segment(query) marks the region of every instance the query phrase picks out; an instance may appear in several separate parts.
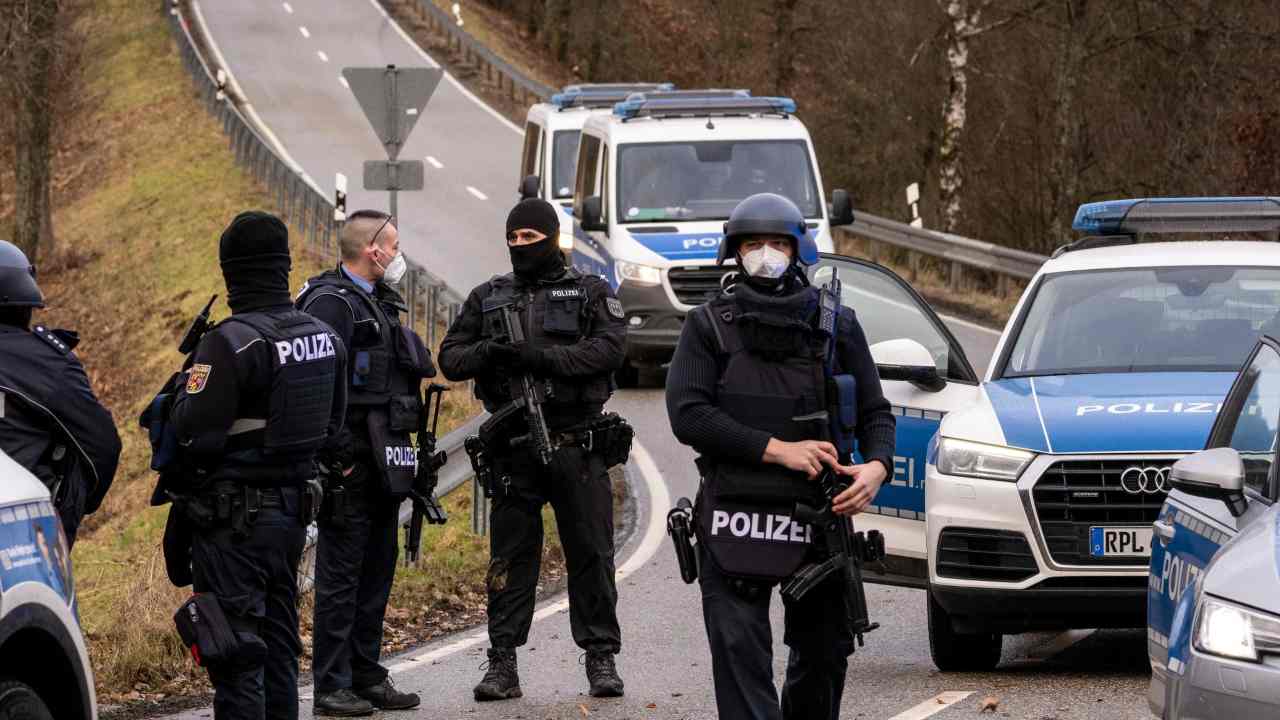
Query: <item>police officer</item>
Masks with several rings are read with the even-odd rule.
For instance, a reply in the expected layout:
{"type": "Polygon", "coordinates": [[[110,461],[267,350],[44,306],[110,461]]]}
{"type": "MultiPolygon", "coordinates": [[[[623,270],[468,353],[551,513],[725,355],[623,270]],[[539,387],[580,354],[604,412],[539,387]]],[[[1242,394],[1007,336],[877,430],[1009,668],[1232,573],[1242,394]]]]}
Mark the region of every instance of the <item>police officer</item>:
{"type": "Polygon", "coordinates": [[[297,298],[297,306],[332,326],[351,352],[346,426],[325,450],[321,461],[328,467],[326,505],[321,517],[317,550],[313,648],[316,714],[330,716],[365,715],[376,709],[403,710],[419,706],[419,695],[397,691],[380,659],[383,624],[398,557],[399,506],[412,483],[416,457],[408,435],[417,429],[422,406],[419,391],[422,378],[435,374],[422,340],[399,320],[408,307],[393,286],[401,281],[407,268],[393,217],[379,211],[361,210],[350,214],[339,236],[341,264],[308,281],[297,298]]]}
{"type": "Polygon", "coordinates": [[[51,329],[41,324],[31,327],[33,309],[46,307],[37,283],[35,268],[15,245],[0,240],[0,449],[48,485],[69,544],[74,542],[82,517],[97,510],[113,481],[121,451],[121,443],[110,413],[95,397],[82,364],[72,351],[79,339],[75,332],[51,329]]]}
{"type": "Polygon", "coordinates": [[[699,563],[704,619],[712,654],[716,701],[721,719],[837,718],[853,639],[838,579],[833,576],[796,603],[787,603],[784,640],[791,650],[780,705],[774,683],[769,608],[771,588],[809,559],[808,530],[789,527],[779,533],[777,518],[791,517],[796,500],[818,507],[824,500],[811,482],[825,465],[852,482],[833,504],[834,511],[847,516],[865,509],[890,471],[895,425],[863,333],[851,309],[840,309],[834,369],[856,381],[856,439],[865,464],[852,464],[827,439],[826,359],[830,336],[820,330],[819,291],[809,285],[803,267],[817,262],[817,250],[798,207],[782,196],[764,193],[748,197],[735,208],[726,224],[718,262],[735,257],[740,271],[721,295],[688,314],[667,378],[667,406],[675,437],[696,449],[702,482],[697,503],[699,563]],[[755,516],[771,516],[773,532],[744,531],[738,513],[762,527],[755,516]]]}
{"type": "Polygon", "coordinates": [[[171,421],[188,469],[181,492],[197,523],[191,551],[195,593],[213,596],[239,641],[235,650],[207,668],[215,693],[215,718],[298,718],[298,659],[302,649],[298,633],[296,573],[305,542],[305,531],[321,499],[315,468],[315,453],[342,425],[345,402],[345,349],[328,327],[292,307],[288,279],[291,263],[286,226],[277,218],[258,211],[239,214],[220,236],[219,256],[232,316],[206,333],[194,351],[173,405],[171,421]]]}
{"type": "Polygon", "coordinates": [[[555,450],[545,465],[530,441],[511,443],[531,431],[517,413],[516,422],[485,439],[484,455],[492,466],[488,490],[494,497],[491,518],[491,559],[487,575],[489,648],[487,673],[473,691],[477,701],[521,697],[515,649],[526,643],[532,619],[544,537],[540,509],[548,500],[553,505],[567,564],[571,630],[576,644],[584,650],[586,671],[592,696],[621,696],[624,689],[613,662],[621,641],[616,604],[610,465],[625,459],[630,443],[629,428],[614,415],[601,419],[602,408],[612,392],[611,373],[621,367],[626,347],[622,308],[606,281],[566,267],[559,245],[559,211],[542,199],[526,199],[514,207],[506,221],[507,243],[514,272],[496,276],[473,290],[442,343],[439,360],[445,377],[457,381],[475,378],[475,393],[492,414],[508,409],[519,393],[513,378],[524,373],[552,391],[541,407],[555,450]],[[500,327],[494,308],[513,304],[527,342],[514,346],[500,327]]]}

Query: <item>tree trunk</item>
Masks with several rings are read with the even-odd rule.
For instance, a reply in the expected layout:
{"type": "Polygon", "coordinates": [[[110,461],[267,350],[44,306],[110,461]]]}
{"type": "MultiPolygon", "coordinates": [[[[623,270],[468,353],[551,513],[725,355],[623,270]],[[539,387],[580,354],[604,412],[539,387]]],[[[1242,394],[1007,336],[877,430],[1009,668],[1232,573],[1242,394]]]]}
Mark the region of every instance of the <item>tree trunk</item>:
{"type": "Polygon", "coordinates": [[[800,0],[774,0],[772,12],[774,21],[773,60],[774,88],[779,95],[788,95],[794,76],[794,64],[797,45],[794,41],[795,10],[800,0]]]}
{"type": "Polygon", "coordinates": [[[1072,240],[1071,223],[1080,185],[1083,117],[1079,111],[1077,99],[1086,51],[1088,0],[1062,0],[1066,16],[1055,76],[1054,136],[1050,169],[1050,197],[1049,235],[1055,248],[1072,240]]]}
{"type": "Polygon", "coordinates": [[[955,232],[960,222],[962,209],[963,169],[962,144],[967,118],[969,40],[978,25],[981,8],[969,9],[969,0],[938,0],[949,20],[946,54],[948,74],[948,91],[943,110],[943,132],[938,156],[939,168],[939,209],[942,231],[955,232]]]}
{"type": "Polygon", "coordinates": [[[57,0],[27,0],[17,10],[18,15],[10,20],[18,24],[13,38],[11,92],[15,114],[16,143],[15,160],[15,244],[34,260],[41,252],[48,258],[55,250],[51,214],[51,115],[50,88],[58,5],[57,0]]]}

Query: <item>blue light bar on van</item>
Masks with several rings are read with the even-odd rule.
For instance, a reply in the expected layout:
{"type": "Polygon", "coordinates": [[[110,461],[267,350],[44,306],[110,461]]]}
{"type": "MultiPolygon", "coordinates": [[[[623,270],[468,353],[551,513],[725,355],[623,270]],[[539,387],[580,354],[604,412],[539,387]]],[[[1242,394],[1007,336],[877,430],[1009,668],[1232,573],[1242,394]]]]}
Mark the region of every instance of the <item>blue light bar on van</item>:
{"type": "Polygon", "coordinates": [[[752,97],[746,90],[728,91],[711,90],[707,91],[682,91],[666,93],[646,93],[634,95],[614,107],[614,115],[626,120],[641,117],[683,117],[764,114],[790,115],[797,111],[794,99],[782,97],[752,97]]]}
{"type": "Polygon", "coordinates": [[[1087,203],[1080,206],[1073,221],[1073,229],[1092,235],[1155,233],[1220,232],[1256,232],[1280,230],[1280,197],[1199,197],[1195,198],[1158,198],[1118,200],[1087,203]]]}
{"type": "Polygon", "coordinates": [[[561,92],[553,95],[550,102],[561,110],[574,107],[601,108],[608,108],[626,99],[633,94],[639,92],[672,91],[676,87],[671,83],[596,83],[592,84],[578,84],[565,86],[561,92]]]}

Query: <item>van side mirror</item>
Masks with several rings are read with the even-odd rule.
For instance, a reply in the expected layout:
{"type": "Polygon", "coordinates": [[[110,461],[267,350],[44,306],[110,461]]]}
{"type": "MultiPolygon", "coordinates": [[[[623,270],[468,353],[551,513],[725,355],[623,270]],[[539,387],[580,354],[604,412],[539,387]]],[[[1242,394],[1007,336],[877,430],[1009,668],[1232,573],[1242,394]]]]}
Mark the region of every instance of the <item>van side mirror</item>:
{"type": "Polygon", "coordinates": [[[604,231],[608,230],[602,220],[602,202],[600,196],[596,195],[584,198],[579,209],[579,217],[583,231],[604,231]]]}
{"type": "Polygon", "coordinates": [[[1170,478],[1173,488],[1194,496],[1220,500],[1225,504],[1233,517],[1240,517],[1246,509],[1246,501],[1243,493],[1245,472],[1244,463],[1235,448],[1221,447],[1198,452],[1177,461],[1170,470],[1170,478]]]}
{"type": "Polygon", "coordinates": [[[854,221],[854,217],[851,199],[847,191],[842,189],[837,189],[832,192],[832,199],[829,209],[829,226],[834,227],[851,225],[854,221]]]}
{"type": "Polygon", "coordinates": [[[877,367],[879,377],[883,380],[905,381],[926,392],[937,392],[946,387],[946,379],[940,375],[929,351],[918,341],[908,338],[899,338],[879,342],[872,345],[870,350],[877,367]]]}
{"type": "Polygon", "coordinates": [[[519,188],[520,199],[524,200],[538,197],[540,190],[540,176],[531,174],[525,177],[521,182],[519,188]]]}

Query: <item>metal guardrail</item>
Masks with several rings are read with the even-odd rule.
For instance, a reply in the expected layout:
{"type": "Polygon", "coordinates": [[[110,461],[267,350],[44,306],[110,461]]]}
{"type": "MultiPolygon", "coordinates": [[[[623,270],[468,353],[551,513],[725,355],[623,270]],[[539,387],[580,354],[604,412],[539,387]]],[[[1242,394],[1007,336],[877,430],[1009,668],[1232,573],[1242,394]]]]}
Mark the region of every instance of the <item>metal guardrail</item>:
{"type": "Polygon", "coordinates": [[[446,34],[449,46],[462,53],[464,62],[470,64],[478,62],[484,66],[487,80],[496,81],[500,91],[509,91],[511,99],[530,105],[530,99],[547,100],[558,90],[530,78],[495,53],[459,26],[453,16],[430,0],[417,0],[417,6],[421,15],[425,16],[434,32],[446,34]]]}

